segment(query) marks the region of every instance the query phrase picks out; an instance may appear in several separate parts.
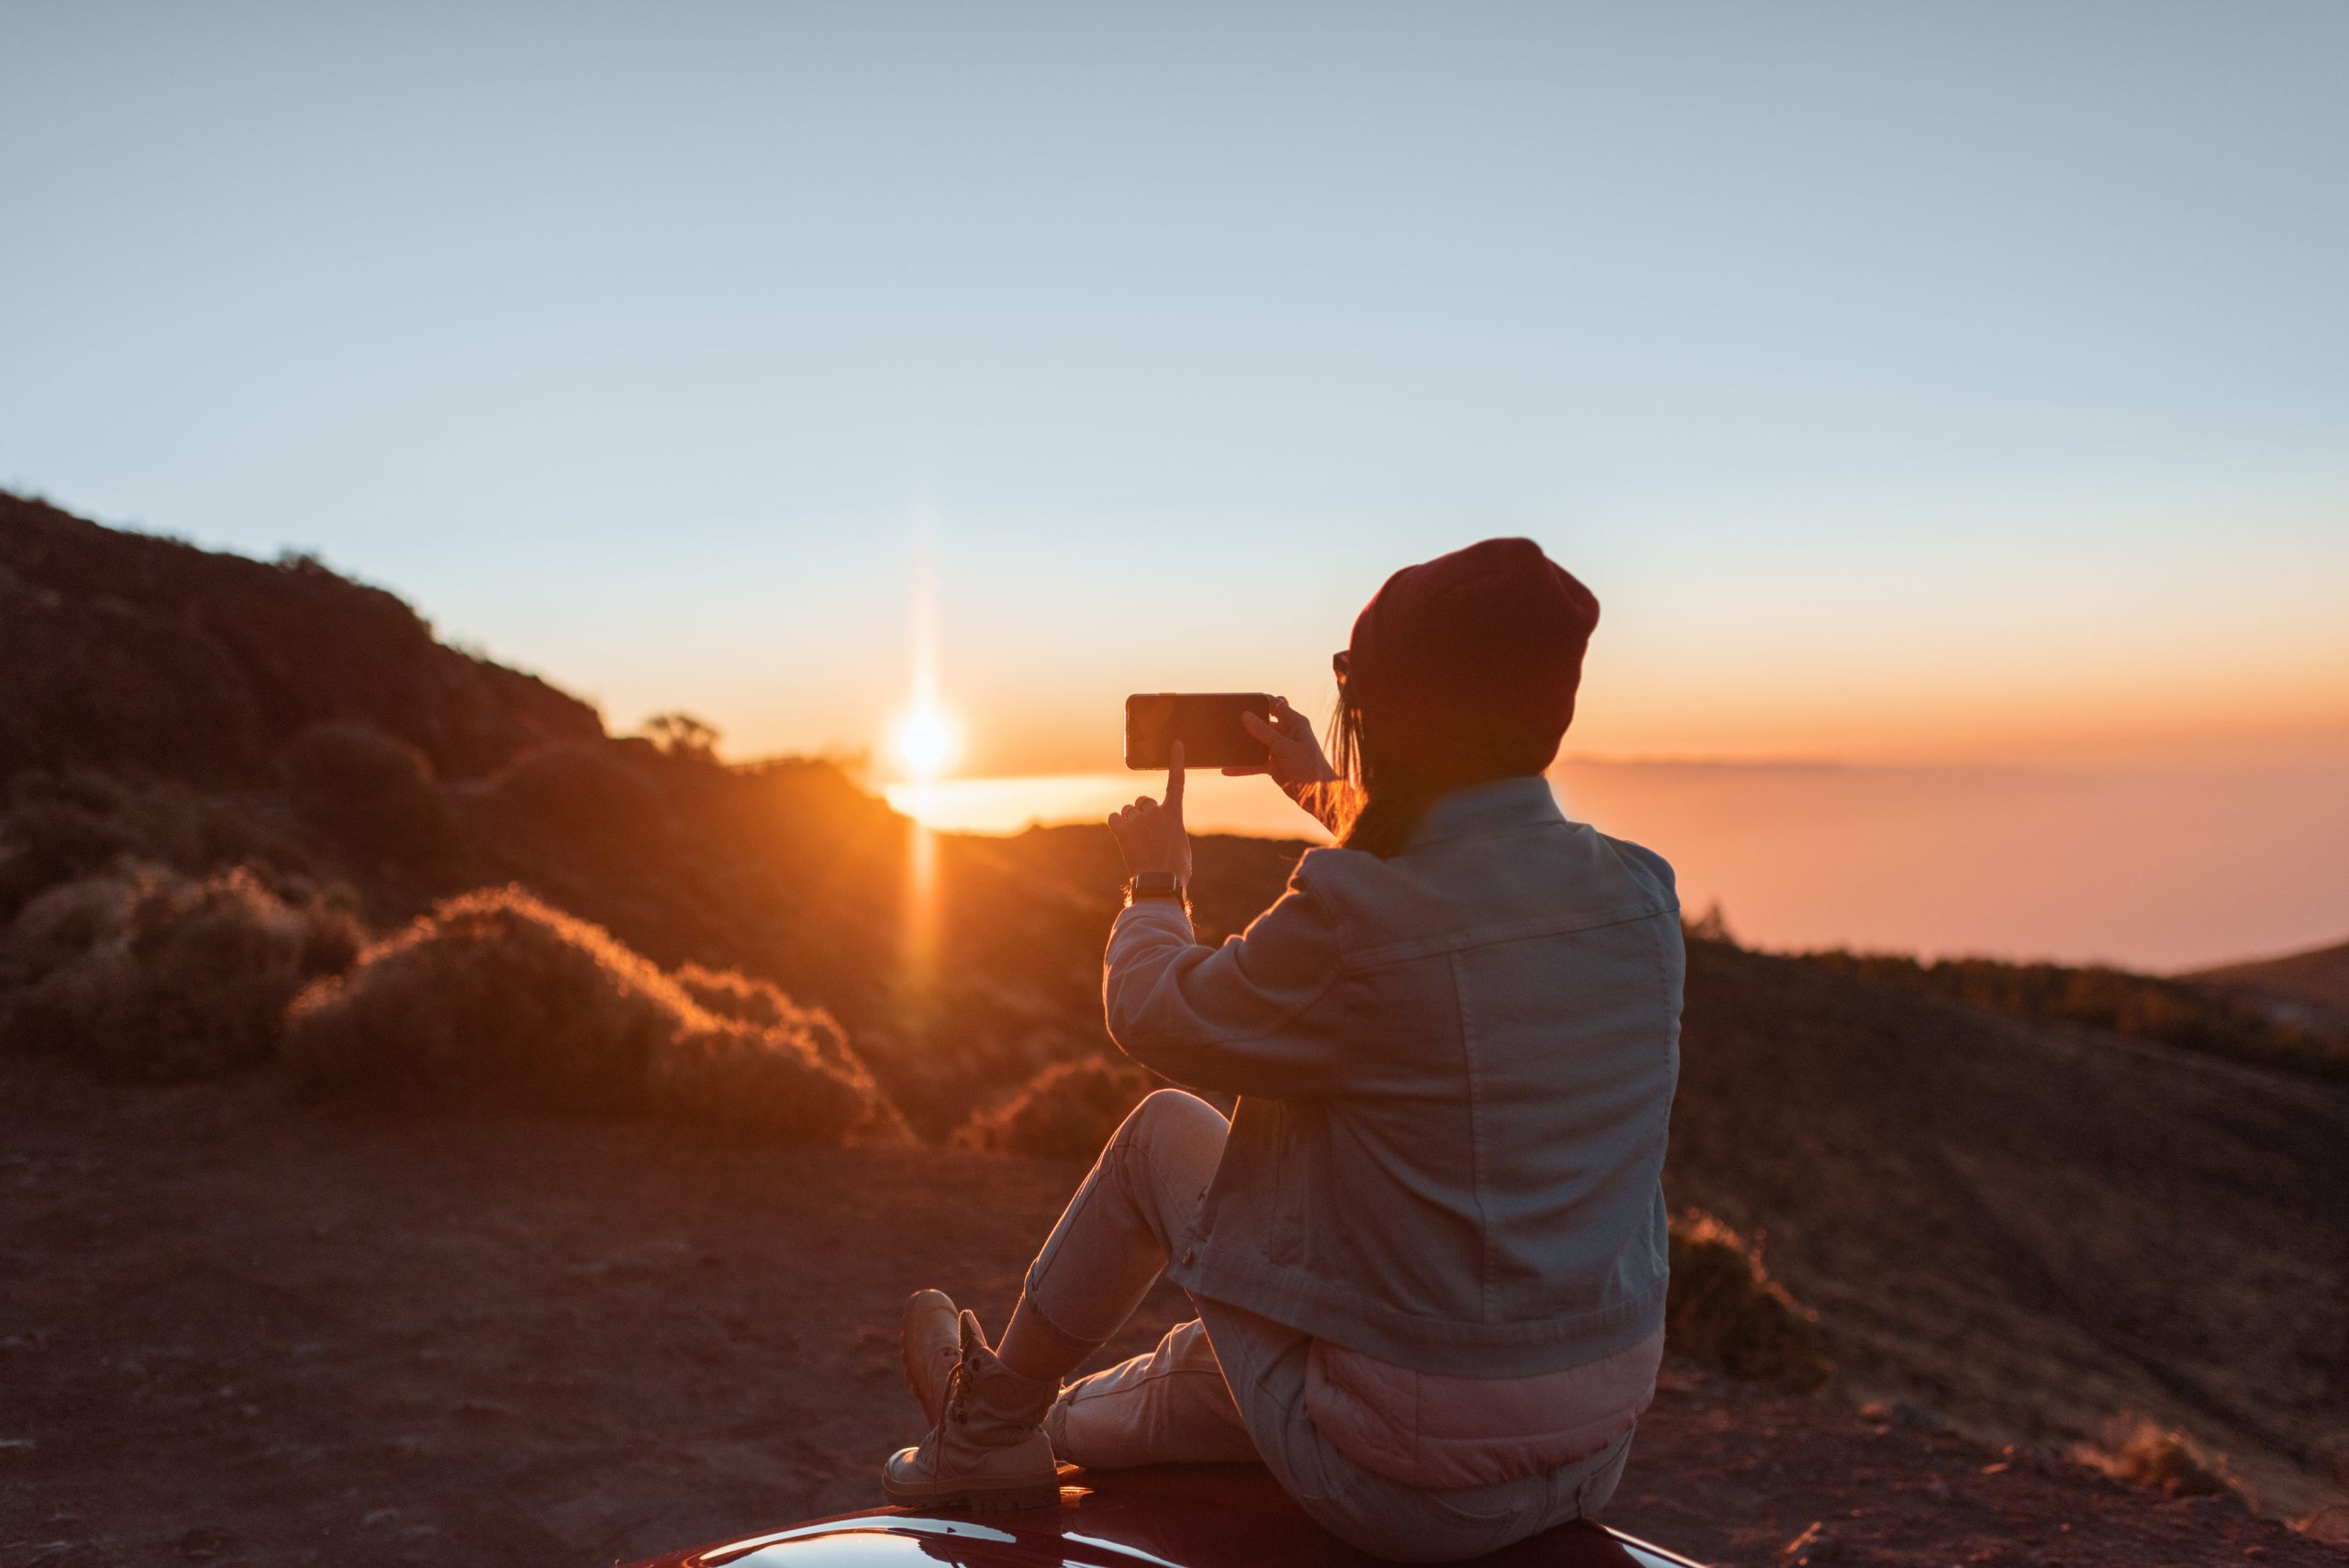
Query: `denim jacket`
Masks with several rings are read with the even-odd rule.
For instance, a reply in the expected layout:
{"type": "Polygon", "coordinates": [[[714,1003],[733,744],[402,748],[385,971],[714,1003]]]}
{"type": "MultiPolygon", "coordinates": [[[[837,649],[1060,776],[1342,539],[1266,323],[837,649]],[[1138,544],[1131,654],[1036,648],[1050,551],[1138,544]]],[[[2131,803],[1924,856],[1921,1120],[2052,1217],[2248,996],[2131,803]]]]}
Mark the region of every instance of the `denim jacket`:
{"type": "Polygon", "coordinates": [[[1661,1173],[1676,1072],[1685,959],[1673,872],[1659,855],[1565,819],[1542,777],[1484,784],[1439,798],[1402,852],[1386,859],[1337,848],[1308,851],[1277,903],[1219,949],[1197,945],[1184,910],[1171,900],[1141,900],[1116,918],[1104,961],[1106,1023],[1121,1050],[1179,1084],[1241,1095],[1226,1152],[1170,1277],[1188,1289],[1408,1369],[1454,1376],[1514,1377],[1562,1370],[1624,1351],[1661,1329],[1668,1265],[1661,1173]]]}

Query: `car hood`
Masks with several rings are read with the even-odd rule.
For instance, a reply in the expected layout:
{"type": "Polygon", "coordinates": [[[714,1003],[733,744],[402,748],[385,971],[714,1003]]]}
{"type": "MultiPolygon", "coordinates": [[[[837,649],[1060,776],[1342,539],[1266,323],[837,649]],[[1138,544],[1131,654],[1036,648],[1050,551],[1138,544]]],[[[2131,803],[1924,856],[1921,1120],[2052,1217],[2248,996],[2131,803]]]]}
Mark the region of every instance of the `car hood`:
{"type": "MultiPolygon", "coordinates": [[[[1184,1465],[1107,1473],[1065,1472],[1059,1507],[995,1514],[930,1513],[888,1508],[850,1513],[654,1560],[638,1568],[885,1568],[934,1562],[987,1568],[1367,1568],[1376,1561],[1343,1544],[1310,1520],[1261,1466],[1184,1465]]],[[[1483,1561],[1498,1568],[1694,1568],[1688,1560],[1579,1520],[1531,1539],[1483,1561]]]]}

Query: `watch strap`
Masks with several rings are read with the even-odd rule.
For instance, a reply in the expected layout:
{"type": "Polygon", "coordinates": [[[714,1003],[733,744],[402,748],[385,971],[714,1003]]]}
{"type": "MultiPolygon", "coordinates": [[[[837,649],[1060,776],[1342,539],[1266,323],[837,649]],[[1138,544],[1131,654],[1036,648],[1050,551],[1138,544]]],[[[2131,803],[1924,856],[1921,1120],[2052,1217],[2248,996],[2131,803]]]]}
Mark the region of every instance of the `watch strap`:
{"type": "Polygon", "coordinates": [[[1132,875],[1127,883],[1127,899],[1129,904],[1144,899],[1164,899],[1181,902],[1186,899],[1186,889],[1180,877],[1170,872],[1148,872],[1132,875]]]}

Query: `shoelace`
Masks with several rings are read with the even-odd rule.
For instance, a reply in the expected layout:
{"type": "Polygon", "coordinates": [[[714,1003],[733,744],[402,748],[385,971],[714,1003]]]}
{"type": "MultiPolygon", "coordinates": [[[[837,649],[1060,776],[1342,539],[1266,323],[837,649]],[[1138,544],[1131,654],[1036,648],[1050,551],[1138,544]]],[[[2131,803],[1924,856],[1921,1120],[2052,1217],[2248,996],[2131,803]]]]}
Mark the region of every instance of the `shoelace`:
{"type": "Polygon", "coordinates": [[[950,1371],[947,1398],[947,1413],[953,1421],[960,1423],[966,1421],[965,1396],[968,1381],[968,1362],[959,1357],[956,1365],[950,1371]]]}

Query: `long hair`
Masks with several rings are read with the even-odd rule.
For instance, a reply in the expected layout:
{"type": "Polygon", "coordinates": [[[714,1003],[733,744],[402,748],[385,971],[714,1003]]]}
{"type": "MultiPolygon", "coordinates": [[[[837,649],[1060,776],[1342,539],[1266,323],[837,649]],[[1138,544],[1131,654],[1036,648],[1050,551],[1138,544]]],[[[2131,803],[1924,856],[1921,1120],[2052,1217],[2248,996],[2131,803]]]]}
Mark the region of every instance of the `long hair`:
{"type": "Polygon", "coordinates": [[[1330,726],[1331,763],[1340,779],[1332,791],[1336,805],[1330,819],[1340,847],[1364,851],[1383,859],[1402,850],[1431,804],[1455,785],[1442,784],[1382,754],[1374,731],[1364,725],[1359,707],[1349,700],[1341,684],[1330,726]]]}

